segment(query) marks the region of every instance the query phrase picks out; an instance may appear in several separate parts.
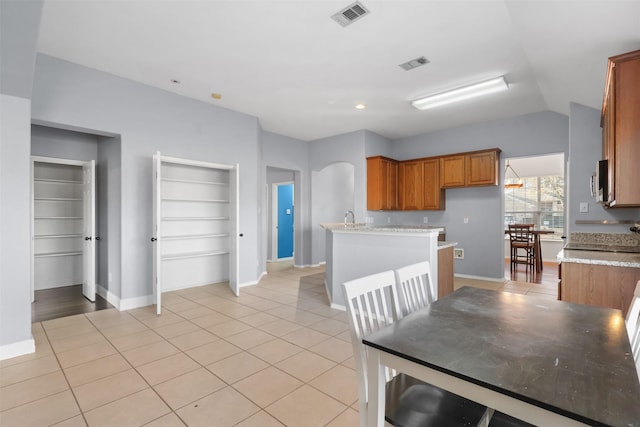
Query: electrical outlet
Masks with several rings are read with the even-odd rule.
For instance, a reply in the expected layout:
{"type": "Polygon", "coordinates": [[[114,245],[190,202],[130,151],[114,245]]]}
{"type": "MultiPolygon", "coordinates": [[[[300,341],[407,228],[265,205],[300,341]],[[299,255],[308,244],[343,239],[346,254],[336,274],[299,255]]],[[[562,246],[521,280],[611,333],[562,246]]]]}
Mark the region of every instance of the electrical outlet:
{"type": "Polygon", "coordinates": [[[423,223],[427,224],[428,222],[428,217],[426,216],[424,217],[423,218],[423,223]]]}
{"type": "Polygon", "coordinates": [[[464,249],[462,248],[454,248],[454,259],[464,259],[464,249]]]}
{"type": "Polygon", "coordinates": [[[463,219],[463,221],[465,224],[469,223],[469,217],[467,216],[466,215],[463,219]]]}
{"type": "Polygon", "coordinates": [[[387,217],[387,223],[391,224],[389,223],[391,223],[391,218],[389,217],[387,217]]]}
{"type": "Polygon", "coordinates": [[[589,209],[588,206],[588,202],[580,202],[579,209],[580,213],[588,213],[589,209]]]}

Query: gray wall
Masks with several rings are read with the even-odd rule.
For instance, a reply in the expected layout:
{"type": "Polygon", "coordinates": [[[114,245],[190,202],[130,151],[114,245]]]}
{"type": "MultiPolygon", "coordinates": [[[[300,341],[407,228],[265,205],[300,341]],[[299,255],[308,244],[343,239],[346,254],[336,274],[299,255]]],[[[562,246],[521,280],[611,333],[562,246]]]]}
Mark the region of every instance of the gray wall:
{"type": "Polygon", "coordinates": [[[98,136],[84,133],[35,125],[31,125],[31,154],[37,156],[41,156],[83,161],[98,160],[98,136]]]}
{"type": "MultiPolygon", "coordinates": [[[[446,190],[446,211],[390,212],[369,212],[375,223],[386,222],[389,217],[392,223],[409,224],[421,224],[426,216],[430,225],[437,225],[446,227],[447,240],[458,242],[460,248],[465,249],[465,259],[455,261],[455,273],[497,279],[504,277],[504,266],[503,195],[501,186],[446,190]],[[465,216],[470,220],[464,224],[465,216]]],[[[508,119],[476,124],[393,141],[390,157],[400,160],[498,147],[502,150],[501,159],[552,153],[568,153],[569,130],[568,117],[550,112],[541,112],[508,119]]],[[[367,149],[367,155],[384,154],[367,149]]],[[[504,160],[501,160],[501,174],[504,167],[504,160]]]]}
{"type": "Polygon", "coordinates": [[[640,208],[616,208],[608,209],[596,203],[590,194],[589,183],[590,176],[595,172],[597,160],[602,160],[602,130],[600,126],[601,111],[575,103],[570,104],[570,125],[568,187],[567,203],[568,217],[568,232],[599,232],[628,233],[630,225],[617,225],[575,224],[576,220],[640,220],[640,208]],[[579,213],[579,202],[589,202],[589,213],[579,213]]]}
{"type": "MultiPolygon", "coordinates": [[[[273,238],[277,239],[277,235],[271,226],[274,220],[273,209],[274,199],[272,196],[272,185],[280,183],[294,183],[294,192],[295,190],[295,176],[294,171],[268,167],[266,169],[266,190],[268,203],[264,204],[267,220],[264,229],[267,242],[266,249],[266,254],[267,260],[277,260],[277,254],[274,254],[272,250],[273,244],[273,238]]],[[[295,219],[298,207],[294,194],[294,231],[298,225],[295,219]]],[[[294,254],[296,249],[294,244],[294,254]]]]}
{"type": "Polygon", "coordinates": [[[0,313],[0,359],[33,350],[31,339],[31,314],[30,309],[31,295],[30,290],[31,274],[30,243],[31,239],[30,162],[30,103],[29,99],[0,94],[0,110],[2,114],[0,124],[0,236],[0,313]]]}
{"type": "Polygon", "coordinates": [[[31,232],[30,209],[30,125],[31,93],[39,25],[43,0],[27,1],[0,1],[0,237],[0,316],[0,359],[34,350],[31,332],[30,293],[31,270],[30,249],[31,232]]]}
{"type": "MultiPolygon", "coordinates": [[[[295,212],[294,261],[297,266],[311,265],[311,200],[310,191],[311,193],[309,166],[309,147],[307,142],[292,138],[263,131],[262,140],[262,171],[263,177],[262,182],[267,183],[267,168],[277,168],[283,170],[293,171],[294,181],[294,197],[296,205],[295,212]]],[[[269,230],[268,219],[268,209],[262,214],[264,231],[269,230]]],[[[268,197],[267,188],[263,186],[262,197],[262,205],[266,207],[268,197]]],[[[269,241],[265,234],[262,244],[263,251],[266,255],[269,241]]],[[[265,256],[261,260],[261,271],[267,271],[264,264],[265,256]]]]}
{"type": "MultiPolygon", "coordinates": [[[[98,243],[98,259],[97,283],[99,287],[99,292],[103,292],[103,289],[116,296],[122,295],[121,288],[121,239],[122,227],[120,214],[121,210],[121,145],[119,137],[98,137],[97,184],[98,235],[102,238],[98,243]]],[[[107,298],[107,294],[102,296],[107,298]]]]}
{"type": "Polygon", "coordinates": [[[152,292],[152,267],[150,238],[152,234],[152,157],[157,150],[165,155],[228,164],[240,163],[240,233],[245,234],[240,240],[240,284],[251,283],[257,280],[261,255],[259,214],[261,210],[261,200],[258,196],[260,157],[260,130],[256,118],[220,108],[44,55],[38,55],[34,83],[32,113],[34,120],[56,124],[95,134],[119,135],[121,139],[121,161],[120,168],[122,184],[121,201],[121,291],[119,297],[142,303],[152,292]]]}

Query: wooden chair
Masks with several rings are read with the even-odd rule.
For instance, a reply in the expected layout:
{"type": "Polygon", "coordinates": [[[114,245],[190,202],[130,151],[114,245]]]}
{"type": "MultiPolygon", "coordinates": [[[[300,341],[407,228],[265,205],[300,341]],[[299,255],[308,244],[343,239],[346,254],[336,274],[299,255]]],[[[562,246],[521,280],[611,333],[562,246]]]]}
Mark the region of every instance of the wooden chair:
{"type": "Polygon", "coordinates": [[[525,264],[527,268],[535,269],[535,241],[533,232],[534,224],[508,224],[508,231],[510,238],[510,245],[511,253],[510,262],[511,272],[519,264],[525,264]]]}
{"type": "MultiPolygon", "coordinates": [[[[385,418],[390,424],[408,427],[417,426],[447,426],[466,425],[471,426],[482,425],[486,426],[492,412],[481,405],[403,374],[396,375],[392,372],[387,372],[385,418]],[[479,424],[482,419],[484,424],[479,424]]],[[[402,317],[396,285],[394,271],[387,271],[343,283],[343,288],[350,325],[351,339],[353,347],[358,382],[360,425],[367,426],[367,384],[367,352],[362,340],[364,336],[391,324],[397,319],[402,317]]]]}
{"type": "Polygon", "coordinates": [[[634,296],[630,305],[625,322],[631,346],[632,353],[635,363],[639,379],[640,379],[640,281],[638,281],[634,292],[634,296]]]}
{"type": "Polygon", "coordinates": [[[400,294],[401,307],[403,315],[416,311],[430,304],[435,300],[434,295],[438,295],[433,288],[433,283],[431,279],[431,270],[429,261],[418,262],[395,270],[396,284],[400,294]]]}

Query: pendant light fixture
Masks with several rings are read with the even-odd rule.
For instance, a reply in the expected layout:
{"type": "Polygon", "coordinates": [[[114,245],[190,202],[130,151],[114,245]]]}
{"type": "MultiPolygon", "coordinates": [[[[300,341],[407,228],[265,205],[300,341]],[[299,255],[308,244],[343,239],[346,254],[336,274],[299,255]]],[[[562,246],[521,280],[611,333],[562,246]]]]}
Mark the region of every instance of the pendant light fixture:
{"type": "Polygon", "coordinates": [[[504,180],[504,187],[512,189],[517,188],[521,188],[524,186],[523,181],[517,173],[510,164],[508,159],[505,163],[504,180]],[[515,175],[515,178],[507,178],[507,173],[510,169],[512,175],[515,175]]]}

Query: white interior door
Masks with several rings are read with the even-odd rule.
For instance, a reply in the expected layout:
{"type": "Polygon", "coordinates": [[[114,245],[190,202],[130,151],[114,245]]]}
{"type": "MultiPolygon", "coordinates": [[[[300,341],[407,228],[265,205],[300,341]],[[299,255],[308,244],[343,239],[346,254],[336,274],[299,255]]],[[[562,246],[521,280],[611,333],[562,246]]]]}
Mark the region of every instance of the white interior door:
{"type": "Polygon", "coordinates": [[[153,228],[153,236],[151,240],[153,248],[153,289],[154,301],[156,305],[156,311],[159,316],[161,312],[162,280],[161,273],[161,246],[160,236],[161,220],[160,216],[161,212],[161,170],[161,153],[157,152],[153,160],[153,216],[152,220],[153,228]]]}
{"type": "Polygon", "coordinates": [[[83,224],[84,230],[83,255],[83,284],[82,288],[83,294],[86,298],[93,302],[95,301],[96,289],[96,270],[95,229],[95,160],[91,160],[83,165],[83,224]]]}
{"type": "Polygon", "coordinates": [[[229,200],[230,204],[229,209],[229,220],[230,224],[229,241],[230,250],[229,257],[229,287],[236,296],[239,296],[239,285],[238,281],[239,271],[239,188],[239,164],[236,164],[233,168],[229,170],[229,200]]]}

